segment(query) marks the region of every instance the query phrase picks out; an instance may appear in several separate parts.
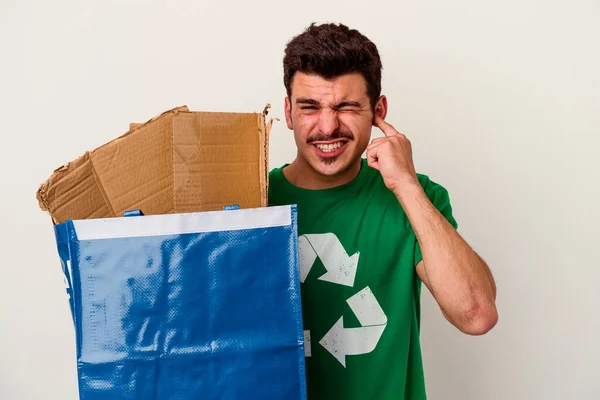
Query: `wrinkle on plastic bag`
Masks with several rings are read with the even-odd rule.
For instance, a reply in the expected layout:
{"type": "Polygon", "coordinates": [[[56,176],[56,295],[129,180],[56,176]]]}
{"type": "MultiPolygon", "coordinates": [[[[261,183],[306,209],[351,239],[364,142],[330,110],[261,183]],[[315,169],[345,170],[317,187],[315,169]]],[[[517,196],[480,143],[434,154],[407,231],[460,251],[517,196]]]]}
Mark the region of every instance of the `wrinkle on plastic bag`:
{"type": "Polygon", "coordinates": [[[297,252],[297,222],[295,205],[225,211],[70,221],[55,226],[58,249],[68,285],[69,300],[75,325],[80,397],[91,400],[118,399],[306,399],[304,353],[297,252]]]}

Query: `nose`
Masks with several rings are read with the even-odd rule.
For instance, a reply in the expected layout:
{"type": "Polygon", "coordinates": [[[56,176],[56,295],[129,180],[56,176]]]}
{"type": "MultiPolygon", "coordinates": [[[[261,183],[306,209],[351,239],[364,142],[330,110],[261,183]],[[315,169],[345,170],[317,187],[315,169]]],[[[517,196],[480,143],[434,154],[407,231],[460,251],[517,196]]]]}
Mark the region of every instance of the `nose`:
{"type": "Polygon", "coordinates": [[[334,133],[339,127],[338,115],[335,111],[323,110],[320,115],[318,127],[321,133],[325,135],[330,135],[334,133]]]}

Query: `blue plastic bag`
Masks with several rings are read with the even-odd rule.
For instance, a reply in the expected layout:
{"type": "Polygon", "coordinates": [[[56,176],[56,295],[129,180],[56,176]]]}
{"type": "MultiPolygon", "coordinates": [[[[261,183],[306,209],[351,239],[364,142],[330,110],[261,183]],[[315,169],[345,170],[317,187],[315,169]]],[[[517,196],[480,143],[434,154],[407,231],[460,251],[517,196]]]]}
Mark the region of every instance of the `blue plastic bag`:
{"type": "Polygon", "coordinates": [[[75,327],[80,398],[89,400],[120,399],[306,399],[304,349],[297,254],[297,219],[295,206],[285,206],[225,211],[70,221],[55,226],[57,244],[68,286],[67,290],[75,327]]]}

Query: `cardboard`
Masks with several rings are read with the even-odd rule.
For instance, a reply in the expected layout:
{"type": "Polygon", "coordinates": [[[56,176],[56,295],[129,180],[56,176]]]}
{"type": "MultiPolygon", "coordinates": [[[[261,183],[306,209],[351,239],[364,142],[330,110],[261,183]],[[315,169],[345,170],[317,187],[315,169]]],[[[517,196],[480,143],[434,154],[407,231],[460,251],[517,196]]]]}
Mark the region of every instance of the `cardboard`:
{"type": "Polygon", "coordinates": [[[273,120],[265,121],[270,104],[260,113],[227,113],[190,111],[185,105],[167,111],[143,123],[131,123],[129,132],[59,168],[40,187],[37,193],[40,209],[49,212],[55,224],[70,220],[115,217],[122,216],[126,210],[140,209],[145,215],[221,210],[224,206],[238,204],[240,208],[266,207],[268,178],[268,136],[273,120]]]}

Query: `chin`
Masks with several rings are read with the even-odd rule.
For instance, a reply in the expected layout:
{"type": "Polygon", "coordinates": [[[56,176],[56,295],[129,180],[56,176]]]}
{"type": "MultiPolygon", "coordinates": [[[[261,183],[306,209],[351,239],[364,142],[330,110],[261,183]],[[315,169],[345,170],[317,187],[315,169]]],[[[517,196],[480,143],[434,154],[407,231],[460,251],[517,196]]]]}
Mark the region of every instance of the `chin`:
{"type": "Polygon", "coordinates": [[[344,172],[350,168],[353,164],[352,160],[347,159],[344,157],[333,157],[329,158],[319,158],[311,160],[310,164],[315,171],[324,176],[335,176],[340,174],[344,172]]]}
{"type": "Polygon", "coordinates": [[[360,155],[359,150],[354,142],[340,140],[336,140],[342,144],[335,143],[321,144],[321,146],[315,145],[309,145],[304,149],[303,156],[305,163],[309,165],[311,169],[321,176],[328,177],[333,177],[342,175],[354,166],[360,161],[360,155]]]}

